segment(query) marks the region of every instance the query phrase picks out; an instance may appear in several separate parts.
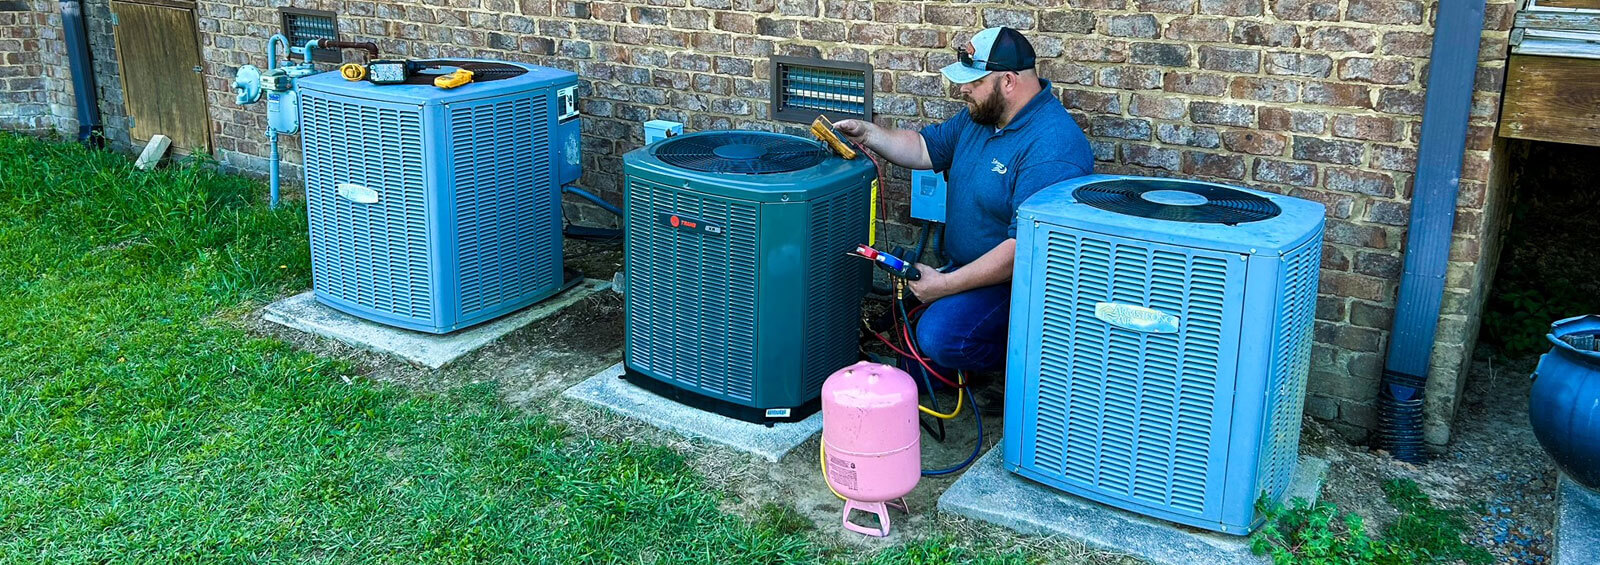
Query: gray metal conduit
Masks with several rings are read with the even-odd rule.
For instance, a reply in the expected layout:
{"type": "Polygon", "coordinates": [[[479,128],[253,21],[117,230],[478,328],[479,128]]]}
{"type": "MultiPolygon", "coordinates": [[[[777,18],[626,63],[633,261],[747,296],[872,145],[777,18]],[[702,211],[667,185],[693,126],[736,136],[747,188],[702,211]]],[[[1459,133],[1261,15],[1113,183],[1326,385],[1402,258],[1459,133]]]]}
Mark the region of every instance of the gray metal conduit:
{"type": "Polygon", "coordinates": [[[1425,461],[1422,429],[1426,382],[1443,295],[1478,60],[1480,38],[1485,18],[1485,0],[1448,0],[1439,2],[1430,65],[1403,274],[1378,401],[1379,425],[1376,445],[1404,462],[1425,461]]]}
{"type": "Polygon", "coordinates": [[[103,146],[104,136],[98,104],[90,47],[87,36],[83,5],[80,0],[60,0],[59,5],[62,15],[63,35],[69,63],[69,68],[74,90],[74,96],[79,127],[78,138],[80,142],[96,148],[103,146]]]}

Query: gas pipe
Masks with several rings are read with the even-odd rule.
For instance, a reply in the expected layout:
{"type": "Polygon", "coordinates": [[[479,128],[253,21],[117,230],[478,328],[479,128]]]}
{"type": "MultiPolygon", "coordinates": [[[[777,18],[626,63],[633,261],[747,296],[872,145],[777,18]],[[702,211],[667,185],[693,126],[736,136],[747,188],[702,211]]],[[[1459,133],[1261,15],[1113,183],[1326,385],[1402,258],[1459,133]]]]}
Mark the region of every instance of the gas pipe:
{"type": "Polygon", "coordinates": [[[897,368],[863,361],[839,370],[827,379],[822,388],[823,437],[822,444],[826,480],[832,489],[845,500],[841,521],[846,529],[871,536],[887,536],[890,528],[889,505],[908,512],[902,497],[916,487],[921,475],[920,430],[918,424],[918,389],[911,376],[897,368]],[[879,528],[875,529],[850,522],[851,515],[856,509],[878,516],[879,528]]]}

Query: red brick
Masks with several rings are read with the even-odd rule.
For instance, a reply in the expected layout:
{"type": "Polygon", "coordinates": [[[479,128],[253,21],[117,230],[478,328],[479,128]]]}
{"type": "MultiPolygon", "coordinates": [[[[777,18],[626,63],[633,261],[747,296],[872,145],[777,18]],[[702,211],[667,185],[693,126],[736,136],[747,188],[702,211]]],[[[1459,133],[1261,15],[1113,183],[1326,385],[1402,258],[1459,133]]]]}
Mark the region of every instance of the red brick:
{"type": "Polygon", "coordinates": [[[1315,186],[1317,181],[1317,168],[1315,164],[1263,159],[1255,160],[1254,178],[1259,181],[1307,187],[1315,186]]]}
{"type": "Polygon", "coordinates": [[[1374,145],[1370,166],[1380,169],[1403,172],[1415,172],[1417,159],[1417,151],[1412,148],[1381,145],[1374,145]]]}
{"type": "Polygon", "coordinates": [[[886,24],[857,24],[852,26],[850,33],[850,39],[852,43],[863,45],[894,45],[896,38],[896,31],[894,26],[886,24]]]}
{"type": "Polygon", "coordinates": [[[1248,127],[1254,126],[1255,106],[1196,101],[1190,103],[1190,116],[1192,121],[1199,124],[1209,124],[1248,127]]]}
{"type": "Polygon", "coordinates": [[[1064,42],[1065,54],[1068,59],[1076,61],[1097,62],[1113,62],[1118,63],[1127,61],[1129,47],[1127,43],[1122,41],[1111,41],[1095,39],[1075,39],[1064,42]]]}
{"type": "Polygon", "coordinates": [[[747,14],[742,14],[727,12],[719,12],[716,14],[714,26],[717,29],[743,34],[754,34],[756,31],[756,22],[755,17],[747,14]]]}
{"type": "Polygon", "coordinates": [[[1104,87],[1115,88],[1125,90],[1145,90],[1161,88],[1163,78],[1160,70],[1135,67],[1111,67],[1103,69],[1099,72],[1099,84],[1104,87]]]}
{"type": "Polygon", "coordinates": [[[1207,46],[1201,46],[1199,50],[1199,65],[1202,69],[1226,72],[1253,74],[1259,72],[1261,55],[1259,51],[1244,49],[1236,49],[1207,46]]]}
{"type": "Polygon", "coordinates": [[[1123,144],[1123,153],[1128,163],[1146,167],[1162,169],[1176,172],[1182,168],[1182,159],[1179,151],[1138,144],[1123,144]]]}
{"type": "Polygon", "coordinates": [[[1328,168],[1325,176],[1324,187],[1333,190],[1382,197],[1393,197],[1395,193],[1395,186],[1394,179],[1388,174],[1348,168],[1328,168]]]}
{"type": "Polygon", "coordinates": [[[1266,130],[1281,131],[1286,131],[1290,129],[1290,114],[1288,110],[1280,108],[1270,107],[1262,107],[1259,112],[1259,127],[1266,130]]]}
{"type": "Polygon", "coordinates": [[[1337,83],[1309,83],[1304,86],[1302,93],[1302,100],[1307,103],[1329,106],[1341,106],[1363,108],[1372,108],[1370,88],[1364,86],[1351,84],[1337,83]]]}
{"type": "Polygon", "coordinates": [[[1200,14],[1234,16],[1259,16],[1263,14],[1263,5],[1262,0],[1201,0],[1199,10],[1200,14]]]}
{"type": "Polygon", "coordinates": [[[1363,145],[1355,142],[1332,140],[1325,140],[1311,137],[1295,136],[1293,144],[1294,149],[1293,153],[1294,159],[1336,164],[1355,165],[1361,162],[1363,151],[1363,145]]]}
{"type": "Polygon", "coordinates": [[[1170,92],[1199,95],[1214,96],[1221,96],[1228,88],[1227,79],[1219,75],[1210,74],[1175,72],[1167,72],[1163,78],[1163,89],[1170,92]]]}
{"type": "MultiPolygon", "coordinates": [[[[1324,244],[1322,247],[1321,268],[1326,270],[1343,271],[1349,271],[1350,262],[1345,252],[1338,246],[1324,244]]],[[[1344,321],[1344,304],[1346,299],[1342,297],[1329,297],[1338,301],[1339,305],[1337,317],[1323,318],[1319,315],[1319,319],[1328,319],[1332,321],[1344,321]]],[[[1323,298],[1319,297],[1318,310],[1322,310],[1322,302],[1323,298]]]]}
{"type": "Polygon", "coordinates": [[[1183,151],[1183,173],[1190,175],[1238,180],[1243,179],[1246,171],[1245,158],[1239,155],[1206,153],[1197,151],[1183,151]]]}
{"type": "Polygon", "coordinates": [[[1245,20],[1236,22],[1231,39],[1232,43],[1274,47],[1299,47],[1301,42],[1300,36],[1295,26],[1286,24],[1269,24],[1245,20]]]}
{"type": "Polygon", "coordinates": [[[1297,91],[1299,84],[1292,81],[1257,77],[1239,77],[1232,80],[1230,91],[1230,96],[1241,99],[1269,102],[1295,102],[1298,98],[1297,91]]]}
{"type": "Polygon", "coordinates": [[[1222,132],[1221,139],[1224,147],[1230,150],[1248,154],[1272,156],[1283,155],[1289,141],[1284,135],[1270,132],[1245,130],[1230,130],[1222,132]]]}
{"type": "MultiPolygon", "coordinates": [[[[925,12],[926,23],[933,25],[959,27],[974,27],[977,23],[977,11],[972,7],[928,5],[925,12]]],[[[1046,31],[1070,31],[1068,30],[1050,30],[1046,31]]],[[[1050,21],[1047,16],[1046,21],[1050,21]]]]}
{"type": "Polygon", "coordinates": [[[1351,21],[1379,24],[1404,25],[1419,24],[1423,22],[1425,11],[1423,4],[1416,0],[1350,0],[1347,10],[1347,18],[1351,21]]]}
{"type": "Polygon", "coordinates": [[[1398,31],[1396,32],[1388,32],[1383,35],[1383,44],[1382,53],[1386,55],[1393,55],[1423,58],[1428,57],[1431,52],[1432,38],[1430,34],[1418,32],[1398,31]]]}
{"type": "Polygon", "coordinates": [[[1400,141],[1404,135],[1404,123],[1386,117],[1372,116],[1338,115],[1334,118],[1333,127],[1333,134],[1339,137],[1371,141],[1390,142],[1400,141]]]}
{"type": "Polygon", "coordinates": [[[1196,0],[1135,0],[1135,4],[1138,10],[1142,12],[1164,13],[1175,14],[1193,14],[1196,0]]]}
{"type": "Polygon", "coordinates": [[[1119,94],[1112,92],[1094,92],[1075,89],[1069,89],[1063,92],[1061,99],[1067,108],[1084,110],[1089,112],[1100,113],[1119,114],[1121,110],[1119,94]]]}
{"type": "Polygon", "coordinates": [[[1376,49],[1376,37],[1374,32],[1365,29],[1336,27],[1326,27],[1311,31],[1307,43],[1308,48],[1317,51],[1337,52],[1348,51],[1355,51],[1365,53],[1373,53],[1376,49]]]}
{"type": "Polygon", "coordinates": [[[1128,0],[1068,0],[1068,5],[1076,8],[1080,8],[1102,10],[1122,10],[1127,8],[1128,4],[1128,0]]]}
{"type": "Polygon", "coordinates": [[[1034,29],[1036,22],[1036,12],[1032,10],[1023,10],[992,8],[985,8],[982,14],[985,27],[1008,27],[1024,31],[1034,29]]]}
{"type": "Polygon", "coordinates": [[[1392,60],[1381,60],[1365,58],[1348,58],[1339,62],[1339,77],[1344,80],[1356,81],[1389,85],[1401,85],[1410,83],[1415,77],[1413,70],[1414,66],[1411,62],[1392,60]]]}
{"type": "Polygon", "coordinates": [[[1340,17],[1338,0],[1271,0],[1272,13],[1282,20],[1295,21],[1337,21],[1340,17]]]}
{"type": "Polygon", "coordinates": [[[1191,42],[1225,42],[1229,41],[1228,20],[1219,18],[1186,17],[1172,20],[1167,26],[1164,33],[1164,37],[1171,40],[1191,42]]]}
{"type": "MultiPolygon", "coordinates": [[[[1054,32],[1062,32],[1078,34],[1092,34],[1096,25],[1096,18],[1093,12],[1077,10],[1048,10],[1041,13],[1039,25],[1043,31],[1054,32]]],[[[929,6],[930,18],[933,7],[929,6]]]]}
{"type": "Polygon", "coordinates": [[[892,23],[921,23],[923,19],[922,4],[907,2],[879,2],[874,4],[875,20],[879,22],[892,23]]]}
{"type": "Polygon", "coordinates": [[[1187,114],[1187,104],[1184,100],[1169,96],[1141,94],[1133,94],[1129,114],[1137,116],[1173,120],[1181,118],[1187,114]]]}
{"type": "Polygon", "coordinates": [[[1329,76],[1333,67],[1333,62],[1330,57],[1318,54],[1286,53],[1281,52],[1267,52],[1265,65],[1267,74],[1325,78],[1329,76]]]}

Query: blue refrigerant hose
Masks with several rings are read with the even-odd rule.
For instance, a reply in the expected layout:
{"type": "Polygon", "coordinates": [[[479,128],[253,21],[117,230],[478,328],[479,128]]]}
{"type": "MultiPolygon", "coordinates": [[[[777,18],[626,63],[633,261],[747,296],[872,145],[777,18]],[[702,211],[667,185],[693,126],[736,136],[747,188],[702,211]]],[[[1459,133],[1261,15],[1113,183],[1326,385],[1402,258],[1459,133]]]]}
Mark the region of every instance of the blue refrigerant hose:
{"type": "MultiPolygon", "coordinates": [[[[970,392],[958,391],[958,394],[965,394],[971,406],[970,410],[974,416],[976,424],[977,436],[973,451],[963,462],[955,466],[942,469],[926,470],[921,472],[921,476],[938,476],[951,474],[959,472],[971,465],[981,453],[984,442],[981,412],[981,407],[970,392]]],[[[902,321],[907,325],[907,330],[910,331],[911,320],[904,307],[904,302],[896,299],[896,304],[902,317],[902,321]]],[[[927,380],[927,376],[924,371],[921,376],[929,388],[930,397],[933,396],[932,382],[927,380]]],[[[935,400],[935,409],[937,405],[935,400]]]]}
{"type": "Polygon", "coordinates": [[[972,412],[975,419],[978,436],[973,451],[966,460],[955,466],[943,469],[929,470],[922,471],[922,476],[938,476],[956,473],[968,467],[977,459],[981,452],[984,441],[981,409],[972,395],[968,394],[972,412]]]}
{"type": "Polygon", "coordinates": [[[618,207],[608,202],[589,192],[574,186],[567,185],[562,187],[563,191],[588,200],[605,210],[620,217],[623,216],[623,211],[618,207]]]}

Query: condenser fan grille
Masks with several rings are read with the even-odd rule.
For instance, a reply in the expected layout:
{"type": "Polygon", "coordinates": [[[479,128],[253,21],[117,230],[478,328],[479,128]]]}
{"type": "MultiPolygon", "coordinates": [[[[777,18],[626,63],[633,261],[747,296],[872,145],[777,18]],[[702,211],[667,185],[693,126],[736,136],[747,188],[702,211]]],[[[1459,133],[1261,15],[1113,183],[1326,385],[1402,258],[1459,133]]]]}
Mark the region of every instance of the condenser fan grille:
{"type": "Polygon", "coordinates": [[[755,132],[731,132],[675,138],[661,143],[654,151],[657,158],[669,165],[695,171],[718,173],[764,174],[791,172],[811,167],[823,161],[828,155],[819,145],[787,135],[755,132]]]}
{"type": "Polygon", "coordinates": [[[1074,190],[1073,197],[1078,201],[1100,209],[1137,217],[1192,223],[1212,223],[1232,225],[1269,219],[1281,214],[1279,206],[1267,199],[1244,191],[1217,186],[1176,181],[1156,180],[1114,180],[1089,184],[1074,190]]]}
{"type": "Polygon", "coordinates": [[[464,69],[473,72],[472,81],[481,83],[517,77],[528,72],[525,68],[512,64],[488,61],[440,59],[416,61],[428,67],[421,71],[406,78],[406,84],[421,85],[432,85],[437,77],[442,76],[449,67],[464,69]]]}

